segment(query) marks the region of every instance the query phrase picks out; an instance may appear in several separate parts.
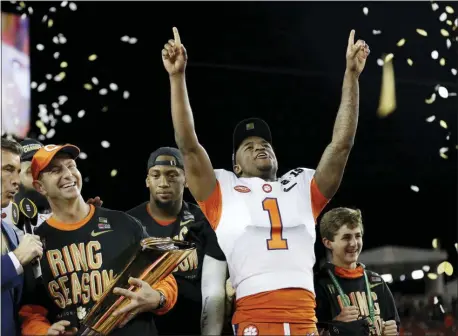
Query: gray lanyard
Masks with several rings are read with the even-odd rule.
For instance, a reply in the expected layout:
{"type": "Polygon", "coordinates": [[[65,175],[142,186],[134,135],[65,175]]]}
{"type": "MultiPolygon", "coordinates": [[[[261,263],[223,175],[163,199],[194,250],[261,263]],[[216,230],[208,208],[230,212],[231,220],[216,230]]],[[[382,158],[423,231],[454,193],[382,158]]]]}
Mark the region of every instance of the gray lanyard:
{"type": "MultiPolygon", "coordinates": [[[[375,328],[375,311],[372,297],[371,295],[370,286],[367,275],[366,271],[364,271],[364,277],[366,289],[367,303],[368,301],[369,317],[373,328],[374,326],[375,328]]],[[[351,302],[347,296],[343,291],[332,271],[328,269],[328,273],[336,288],[342,300],[343,304],[344,307],[351,306],[351,302]]]]}

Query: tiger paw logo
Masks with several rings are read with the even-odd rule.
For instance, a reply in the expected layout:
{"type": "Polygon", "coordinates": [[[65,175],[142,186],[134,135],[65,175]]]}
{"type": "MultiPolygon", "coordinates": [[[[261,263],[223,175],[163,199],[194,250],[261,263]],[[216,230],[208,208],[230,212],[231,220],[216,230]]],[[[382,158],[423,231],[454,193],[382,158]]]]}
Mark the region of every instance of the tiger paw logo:
{"type": "Polygon", "coordinates": [[[77,308],[77,316],[79,320],[83,320],[86,316],[87,312],[86,314],[86,308],[80,306],[80,307],[77,308]]]}
{"type": "Polygon", "coordinates": [[[257,327],[253,325],[248,325],[243,331],[243,335],[246,336],[255,336],[259,334],[258,331],[257,327]]]}

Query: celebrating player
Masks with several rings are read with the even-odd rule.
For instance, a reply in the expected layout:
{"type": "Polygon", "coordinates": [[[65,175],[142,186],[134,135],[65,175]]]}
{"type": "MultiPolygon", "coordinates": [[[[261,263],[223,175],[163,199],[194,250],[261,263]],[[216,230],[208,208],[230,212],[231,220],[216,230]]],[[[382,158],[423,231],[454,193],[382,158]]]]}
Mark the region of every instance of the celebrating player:
{"type": "Polygon", "coordinates": [[[331,141],[324,152],[317,169],[296,168],[277,179],[277,160],[272,145],[272,137],[268,125],[260,119],[247,119],[237,124],[233,136],[233,172],[222,170],[214,170],[206,152],[199,142],[194,127],[194,122],[186,88],[185,73],[187,55],[176,28],[174,28],[174,40],[169,40],[162,51],[163,64],[170,78],[172,114],[176,142],[183,156],[187,182],[190,190],[215,230],[221,247],[227,258],[232,283],[236,291],[236,309],[233,319],[234,331],[237,335],[250,334],[273,335],[312,334],[317,332],[316,325],[313,276],[315,231],[315,220],[328,201],[334,196],[340,184],[348,157],[354,142],[359,110],[359,76],[364,67],[370,49],[363,40],[354,41],[354,29],[350,33],[346,55],[346,69],[343,83],[341,104],[337,116],[331,141]]]}
{"type": "Polygon", "coordinates": [[[155,319],[158,333],[162,335],[220,335],[224,321],[225,287],[227,268],[224,255],[217,242],[216,236],[202,212],[198,206],[183,201],[183,194],[185,186],[185,176],[182,156],[177,148],[163,147],[151,153],[147,166],[148,171],[146,183],[150,193],[150,200],[139,205],[127,213],[140,221],[150,236],[155,237],[169,237],[181,240],[190,240],[196,244],[196,250],[175,269],[174,273],[178,287],[178,297],[177,304],[169,313],[155,319]]]}
{"type": "MultiPolygon", "coordinates": [[[[122,271],[141,240],[148,236],[139,222],[127,214],[86,204],[81,196],[82,178],[75,161],[79,154],[79,149],[72,145],[47,145],[36,152],[32,160],[32,175],[35,189],[47,198],[53,215],[34,231],[44,244],[45,254],[41,261],[41,266],[44,296],[37,299],[39,305],[29,305],[22,308],[20,313],[24,321],[22,331],[24,335],[61,335],[67,328],[67,332],[76,332],[84,318],[94,304],[122,271]]],[[[111,335],[133,335],[148,336],[157,334],[152,313],[163,314],[172,308],[176,301],[177,287],[174,277],[170,275],[152,288],[145,282],[131,277],[129,283],[140,289],[135,292],[120,288],[114,288],[113,293],[128,297],[131,302],[113,314],[129,313],[121,324],[121,329],[114,330],[111,335]]],[[[36,290],[38,297],[42,291],[36,290]]]]}
{"type": "Polygon", "coordinates": [[[320,222],[320,231],[324,246],[332,252],[332,263],[327,263],[322,267],[315,280],[315,284],[317,308],[317,316],[319,324],[332,335],[346,336],[363,335],[373,335],[394,336],[398,335],[398,328],[400,321],[393,297],[389,288],[379,274],[366,270],[363,264],[357,263],[358,258],[363,246],[363,236],[364,230],[360,211],[347,208],[337,208],[325,213],[320,222]]]}

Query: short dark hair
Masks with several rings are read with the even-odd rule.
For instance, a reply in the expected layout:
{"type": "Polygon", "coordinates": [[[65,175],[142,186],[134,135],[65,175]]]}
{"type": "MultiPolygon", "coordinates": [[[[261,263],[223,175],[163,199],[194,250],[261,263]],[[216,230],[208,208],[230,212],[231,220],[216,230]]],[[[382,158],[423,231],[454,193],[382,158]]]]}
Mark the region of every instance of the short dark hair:
{"type": "Polygon", "coordinates": [[[17,141],[4,138],[2,138],[1,141],[1,149],[12,153],[21,156],[22,154],[22,147],[17,141]]]}

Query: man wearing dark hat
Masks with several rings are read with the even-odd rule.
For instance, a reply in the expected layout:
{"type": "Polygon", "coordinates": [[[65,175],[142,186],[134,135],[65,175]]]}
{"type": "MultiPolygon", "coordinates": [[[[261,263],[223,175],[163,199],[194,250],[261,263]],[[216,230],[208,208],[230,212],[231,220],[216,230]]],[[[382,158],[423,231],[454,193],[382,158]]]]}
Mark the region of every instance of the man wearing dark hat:
{"type": "MultiPolygon", "coordinates": [[[[278,163],[272,144],[270,129],[264,121],[256,118],[244,120],[236,126],[233,138],[233,162],[232,171],[221,169],[214,170],[211,161],[197,137],[187,91],[185,70],[187,62],[187,54],[176,28],[173,28],[174,38],[166,43],[162,52],[163,64],[169,75],[171,95],[171,109],[176,142],[183,156],[187,183],[191,192],[216,232],[219,243],[227,259],[232,284],[236,292],[236,307],[232,321],[235,335],[317,335],[313,276],[316,219],[327,203],[338,190],[355,137],[359,111],[359,76],[364,68],[369,48],[363,40],[354,41],[355,30],[350,31],[346,53],[346,68],[343,81],[341,102],[334,127],[332,139],[323,154],[317,169],[296,168],[277,178],[278,163]]],[[[300,143],[294,153],[299,156],[304,145],[300,143]]]]}
{"type": "Polygon", "coordinates": [[[197,244],[197,250],[179,265],[173,273],[177,281],[178,289],[178,298],[175,307],[166,315],[158,316],[155,320],[159,335],[219,335],[222,329],[224,316],[226,268],[225,258],[217,242],[215,234],[199,207],[183,201],[183,195],[186,184],[182,157],[177,148],[163,147],[158,149],[150,155],[147,166],[146,184],[150,194],[150,199],[129,211],[127,213],[138,219],[143,225],[150,236],[157,237],[169,237],[181,240],[189,240],[197,244]]]}

